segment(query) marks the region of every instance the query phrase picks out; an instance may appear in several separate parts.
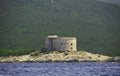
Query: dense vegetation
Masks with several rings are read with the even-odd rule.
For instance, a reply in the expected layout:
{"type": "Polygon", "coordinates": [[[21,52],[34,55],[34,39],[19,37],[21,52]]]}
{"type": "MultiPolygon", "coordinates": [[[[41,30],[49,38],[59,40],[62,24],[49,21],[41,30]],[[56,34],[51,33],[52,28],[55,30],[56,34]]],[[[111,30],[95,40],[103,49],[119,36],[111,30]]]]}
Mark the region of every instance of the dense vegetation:
{"type": "Polygon", "coordinates": [[[32,52],[35,52],[35,50],[30,49],[24,50],[26,49],[22,50],[13,50],[5,49],[1,49],[0,52],[0,56],[17,56],[15,55],[19,56],[29,54],[32,52]]]}
{"type": "Polygon", "coordinates": [[[0,0],[0,49],[11,49],[15,50],[28,49],[39,49],[43,47],[44,47],[44,43],[45,37],[49,35],[50,34],[56,34],[60,36],[73,36],[77,37],[78,46],[78,49],[80,49],[95,53],[99,53],[109,55],[115,56],[118,55],[120,56],[120,29],[119,31],[120,25],[120,6],[114,4],[110,4],[97,1],[93,0],[0,0]]]}

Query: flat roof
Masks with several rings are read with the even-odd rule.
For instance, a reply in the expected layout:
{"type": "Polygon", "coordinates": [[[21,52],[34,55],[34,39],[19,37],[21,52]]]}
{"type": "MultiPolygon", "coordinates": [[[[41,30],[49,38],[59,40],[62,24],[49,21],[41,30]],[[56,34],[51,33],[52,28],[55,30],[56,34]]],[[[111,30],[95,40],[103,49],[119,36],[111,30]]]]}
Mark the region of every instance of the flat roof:
{"type": "Polygon", "coordinates": [[[60,37],[56,35],[50,35],[46,37],[51,38],[56,38],[67,39],[76,39],[76,37],[60,37]]]}

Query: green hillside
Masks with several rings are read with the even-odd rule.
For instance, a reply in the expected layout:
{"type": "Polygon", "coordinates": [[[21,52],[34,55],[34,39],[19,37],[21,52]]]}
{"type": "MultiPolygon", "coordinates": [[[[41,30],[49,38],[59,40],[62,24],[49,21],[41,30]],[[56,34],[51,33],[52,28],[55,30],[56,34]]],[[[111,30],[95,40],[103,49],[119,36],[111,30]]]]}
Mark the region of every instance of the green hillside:
{"type": "Polygon", "coordinates": [[[55,34],[61,36],[73,36],[77,37],[78,46],[77,46],[79,50],[84,50],[95,53],[99,53],[113,56],[118,55],[120,56],[120,10],[120,6],[115,5],[113,4],[109,4],[93,0],[0,0],[0,48],[3,49],[39,49],[43,47],[44,47],[44,43],[45,37],[51,34],[55,34]]]}

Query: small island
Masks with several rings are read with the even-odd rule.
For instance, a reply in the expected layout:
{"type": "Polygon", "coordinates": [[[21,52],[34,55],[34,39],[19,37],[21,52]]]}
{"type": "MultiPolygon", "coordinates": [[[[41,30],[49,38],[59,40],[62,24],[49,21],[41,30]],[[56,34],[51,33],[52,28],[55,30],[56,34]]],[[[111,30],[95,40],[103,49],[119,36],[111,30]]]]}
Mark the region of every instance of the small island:
{"type": "MultiPolygon", "coordinates": [[[[82,50],[77,51],[77,41],[76,43],[77,39],[74,37],[59,37],[56,35],[50,35],[52,36],[48,36],[46,39],[45,44],[46,47],[41,49],[42,50],[35,50],[35,51],[28,54],[17,55],[7,56],[0,57],[0,63],[7,62],[120,62],[120,58],[119,56],[113,57],[97,54],[90,53],[82,50]]],[[[23,51],[22,53],[24,53],[23,51]]]]}
{"type": "Polygon", "coordinates": [[[4,57],[0,57],[0,63],[9,62],[120,62],[120,57],[116,56],[118,57],[113,57],[97,54],[93,54],[88,52],[82,51],[76,52],[78,51],[73,51],[69,52],[71,51],[66,51],[62,52],[54,51],[47,53],[43,53],[39,51],[34,52],[27,55],[15,56],[4,57]]]}

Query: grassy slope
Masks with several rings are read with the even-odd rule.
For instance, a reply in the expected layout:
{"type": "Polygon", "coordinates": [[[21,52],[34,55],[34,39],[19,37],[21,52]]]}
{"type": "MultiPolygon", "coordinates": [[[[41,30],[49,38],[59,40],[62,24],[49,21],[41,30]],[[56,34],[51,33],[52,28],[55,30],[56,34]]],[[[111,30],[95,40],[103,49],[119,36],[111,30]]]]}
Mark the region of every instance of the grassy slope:
{"type": "Polygon", "coordinates": [[[52,34],[56,34],[60,36],[73,36],[77,37],[78,45],[78,49],[86,50],[95,53],[100,53],[110,55],[119,55],[120,57],[120,33],[119,29],[120,21],[120,8],[119,6],[105,3],[88,0],[53,0],[56,1],[50,0],[0,0],[0,48],[17,49],[38,49],[44,47],[44,39],[47,35],[52,34]]]}

